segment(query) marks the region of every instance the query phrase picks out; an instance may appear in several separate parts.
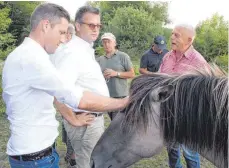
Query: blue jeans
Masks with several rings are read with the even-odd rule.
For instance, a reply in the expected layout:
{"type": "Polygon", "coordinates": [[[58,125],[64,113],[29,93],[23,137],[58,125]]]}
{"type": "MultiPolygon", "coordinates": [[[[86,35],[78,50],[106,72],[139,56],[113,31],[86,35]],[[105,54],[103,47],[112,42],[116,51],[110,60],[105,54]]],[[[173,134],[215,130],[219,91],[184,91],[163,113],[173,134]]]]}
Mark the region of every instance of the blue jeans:
{"type": "Polygon", "coordinates": [[[170,147],[166,150],[168,150],[169,164],[170,168],[182,168],[181,160],[180,155],[180,148],[181,146],[183,150],[183,154],[186,161],[187,167],[188,168],[200,168],[200,160],[199,155],[198,153],[191,150],[185,147],[184,145],[177,144],[170,147]]]}
{"type": "Polygon", "coordinates": [[[21,161],[12,158],[10,157],[9,156],[9,161],[11,168],[59,168],[59,156],[55,149],[53,147],[52,154],[49,156],[47,156],[39,160],[33,161],[27,161],[19,160],[21,161]]]}

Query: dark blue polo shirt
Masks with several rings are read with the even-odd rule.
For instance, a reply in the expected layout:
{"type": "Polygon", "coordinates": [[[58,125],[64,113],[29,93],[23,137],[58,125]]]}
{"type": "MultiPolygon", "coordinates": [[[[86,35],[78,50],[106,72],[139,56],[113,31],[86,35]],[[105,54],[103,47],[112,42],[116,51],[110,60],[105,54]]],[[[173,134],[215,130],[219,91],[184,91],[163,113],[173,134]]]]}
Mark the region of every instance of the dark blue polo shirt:
{"type": "Polygon", "coordinates": [[[140,68],[147,68],[147,71],[153,72],[157,72],[159,69],[161,63],[164,56],[168,51],[169,50],[162,50],[164,51],[160,54],[159,54],[155,52],[151,49],[150,49],[144,53],[141,59],[140,66],[140,68]]]}

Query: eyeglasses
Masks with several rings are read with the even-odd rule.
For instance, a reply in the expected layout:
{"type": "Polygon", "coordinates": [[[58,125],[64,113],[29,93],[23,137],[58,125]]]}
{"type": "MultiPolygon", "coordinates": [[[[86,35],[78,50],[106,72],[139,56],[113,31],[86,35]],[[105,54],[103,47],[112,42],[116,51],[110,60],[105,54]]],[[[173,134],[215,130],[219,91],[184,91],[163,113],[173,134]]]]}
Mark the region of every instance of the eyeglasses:
{"type": "Polygon", "coordinates": [[[102,28],[102,24],[96,24],[98,25],[90,23],[80,22],[80,24],[84,24],[89,26],[88,27],[92,30],[94,30],[96,28],[101,29],[102,28]]]}

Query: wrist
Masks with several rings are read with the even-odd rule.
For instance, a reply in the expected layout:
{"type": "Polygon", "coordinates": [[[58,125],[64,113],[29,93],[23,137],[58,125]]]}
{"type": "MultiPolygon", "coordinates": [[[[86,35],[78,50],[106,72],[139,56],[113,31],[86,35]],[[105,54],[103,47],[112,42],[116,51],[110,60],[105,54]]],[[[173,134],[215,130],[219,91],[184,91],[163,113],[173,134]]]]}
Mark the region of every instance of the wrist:
{"type": "Polygon", "coordinates": [[[120,77],[120,72],[117,72],[116,77],[120,77]]]}

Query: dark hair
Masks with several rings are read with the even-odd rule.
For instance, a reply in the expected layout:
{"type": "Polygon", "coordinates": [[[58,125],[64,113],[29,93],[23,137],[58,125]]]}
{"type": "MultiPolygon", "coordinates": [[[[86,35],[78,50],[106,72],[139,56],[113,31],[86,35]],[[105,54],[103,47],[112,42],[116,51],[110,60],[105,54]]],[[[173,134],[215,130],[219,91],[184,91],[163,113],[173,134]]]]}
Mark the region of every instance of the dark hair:
{"type": "Polygon", "coordinates": [[[79,8],[76,13],[75,18],[75,22],[79,22],[78,23],[82,22],[82,19],[85,13],[91,13],[99,15],[100,13],[99,9],[91,6],[84,6],[80,8],[79,8]]]}
{"type": "Polygon", "coordinates": [[[68,12],[61,6],[55,4],[49,3],[46,3],[39,5],[34,11],[31,16],[30,23],[32,31],[33,30],[37,27],[40,21],[45,19],[49,20],[52,25],[54,25],[59,22],[61,18],[64,18],[70,22],[70,17],[68,12]]]}

